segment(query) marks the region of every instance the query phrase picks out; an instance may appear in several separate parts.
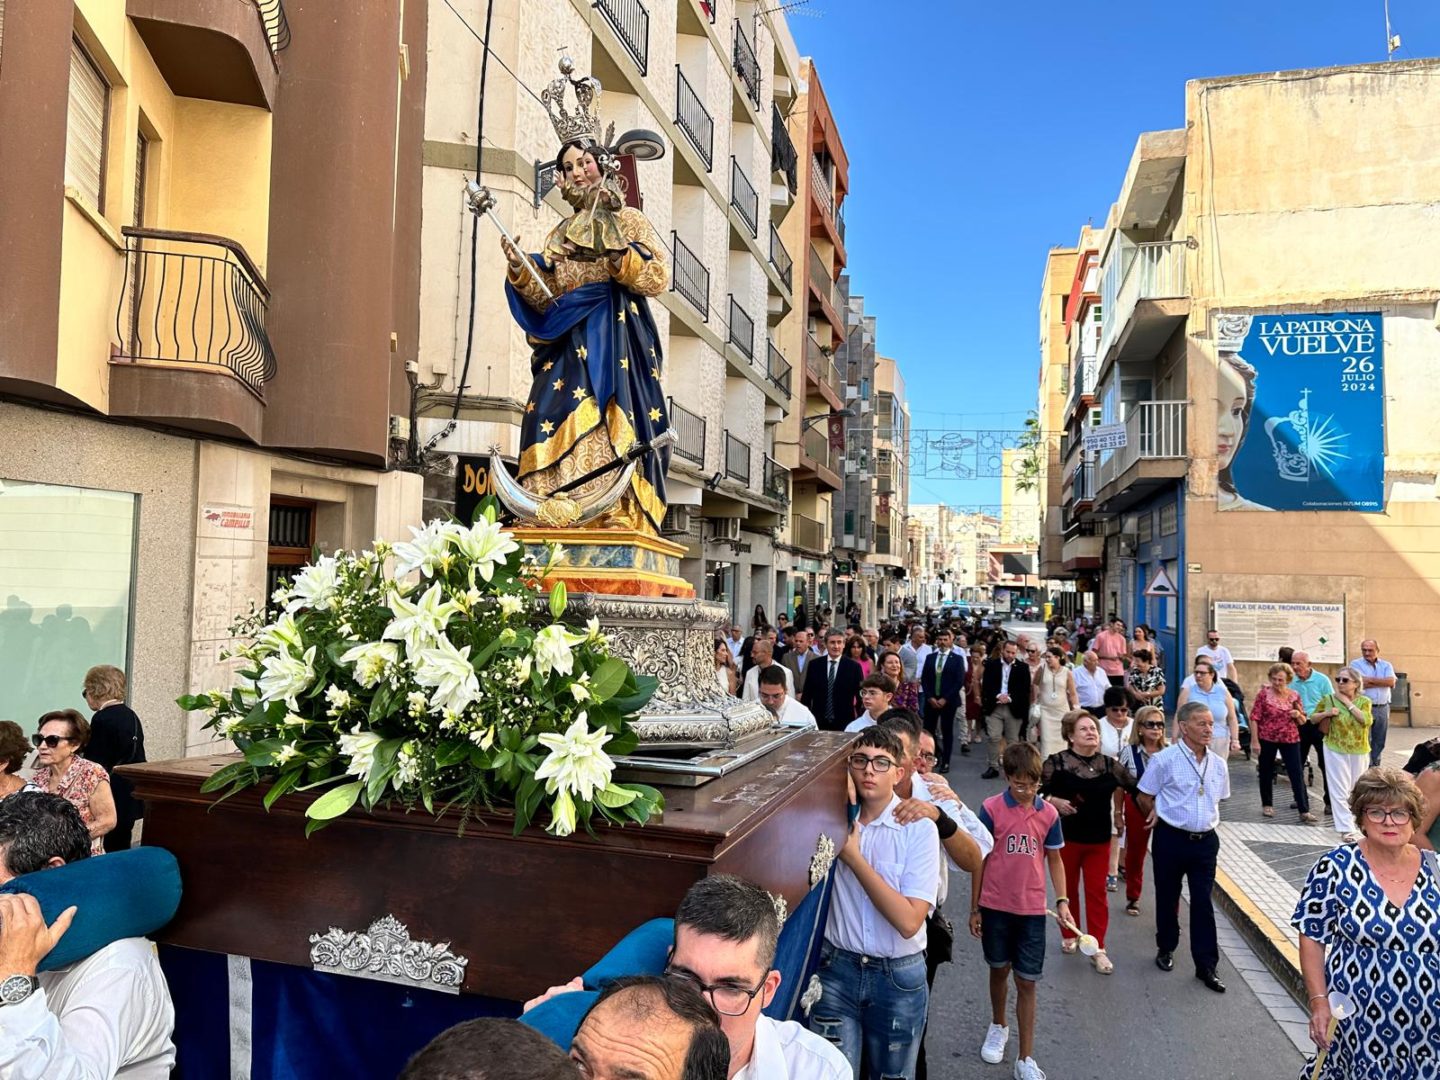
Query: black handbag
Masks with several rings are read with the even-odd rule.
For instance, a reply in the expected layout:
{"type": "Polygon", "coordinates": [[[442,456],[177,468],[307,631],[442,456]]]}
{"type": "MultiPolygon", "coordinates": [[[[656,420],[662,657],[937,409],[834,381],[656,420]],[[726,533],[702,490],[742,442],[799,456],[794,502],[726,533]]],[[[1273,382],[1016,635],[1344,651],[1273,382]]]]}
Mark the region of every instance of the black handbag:
{"type": "Polygon", "coordinates": [[[953,923],[938,909],[926,918],[927,938],[926,953],[931,966],[952,961],[955,936],[953,923]]]}

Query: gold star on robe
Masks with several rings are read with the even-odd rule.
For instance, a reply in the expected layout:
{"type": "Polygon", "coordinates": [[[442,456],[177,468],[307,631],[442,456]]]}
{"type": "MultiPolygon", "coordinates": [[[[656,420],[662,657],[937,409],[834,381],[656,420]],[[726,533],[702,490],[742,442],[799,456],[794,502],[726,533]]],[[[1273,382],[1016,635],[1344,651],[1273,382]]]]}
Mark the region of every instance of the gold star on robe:
{"type": "Polygon", "coordinates": [[[656,349],[653,346],[649,348],[649,352],[652,358],[652,359],[657,357],[656,349]]]}
{"type": "Polygon", "coordinates": [[[588,349],[583,345],[576,348],[576,354],[579,359],[584,360],[588,359],[588,349]]]}
{"type": "Polygon", "coordinates": [[[629,309],[631,313],[638,314],[639,310],[637,304],[632,300],[629,304],[629,309]]]}
{"type": "Polygon", "coordinates": [[[661,418],[661,411],[657,408],[652,408],[649,412],[649,419],[653,422],[658,422],[661,418]]]}
{"type": "Polygon", "coordinates": [[[584,388],[578,388],[573,391],[573,396],[577,401],[585,399],[586,391],[584,388]]]}
{"type": "Polygon", "coordinates": [[[553,384],[553,388],[556,392],[563,390],[564,384],[564,379],[558,379],[553,384]]]}
{"type": "Polygon", "coordinates": [[[542,422],[540,426],[542,431],[547,435],[553,433],[555,425],[547,420],[542,422]]]}
{"type": "Polygon", "coordinates": [[[534,411],[536,407],[534,402],[529,402],[526,406],[525,413],[530,413],[534,411]]]}
{"type": "Polygon", "coordinates": [[[650,371],[652,378],[658,379],[658,372],[656,368],[652,367],[650,371]]]}
{"type": "Polygon", "coordinates": [[[628,357],[621,357],[619,363],[622,370],[628,370],[629,364],[628,357]]]}
{"type": "Polygon", "coordinates": [[[626,322],[626,314],[623,309],[617,313],[617,317],[618,321],[622,323],[626,322]]]}
{"type": "Polygon", "coordinates": [[[542,367],[542,372],[547,372],[551,370],[554,366],[554,362],[550,361],[545,363],[542,367]]]}

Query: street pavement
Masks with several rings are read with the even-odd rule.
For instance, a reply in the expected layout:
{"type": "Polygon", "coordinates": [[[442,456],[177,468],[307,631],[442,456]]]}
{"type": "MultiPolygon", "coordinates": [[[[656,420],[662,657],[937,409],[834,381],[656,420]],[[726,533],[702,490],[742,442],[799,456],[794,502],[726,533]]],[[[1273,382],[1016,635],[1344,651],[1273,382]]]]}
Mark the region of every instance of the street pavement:
{"type": "MultiPolygon", "coordinates": [[[[1124,915],[1124,892],[1109,894],[1111,917],[1106,951],[1117,969],[1111,976],[1099,975],[1085,958],[1060,954],[1058,929],[1048,939],[1044,979],[1040,988],[1035,1059],[1051,1080],[1124,1080],[1131,1077],[1155,1077],[1161,1080],[1209,1080],[1296,1076],[1304,1062],[1296,1043],[1304,1039],[1304,1015],[1228,921],[1220,914],[1222,961],[1218,975],[1229,986],[1226,995],[1216,995],[1196,981],[1183,940],[1173,972],[1163,973],[1154,966],[1154,913],[1148,863],[1140,918],[1124,915]]],[[[965,930],[970,884],[969,875],[953,872],[946,913],[957,926],[955,962],[939,968],[932,998],[928,1048],[931,1077],[941,1080],[1011,1076],[1016,1045],[1012,990],[1010,1008],[1012,1035],[1006,1065],[988,1065],[978,1057],[990,1018],[987,973],[980,946],[965,930]]],[[[979,779],[985,764],[981,746],[967,756],[957,755],[947,779],[971,808],[1001,789],[1004,781],[979,779]]],[[[1188,912],[1182,908],[1182,928],[1188,927],[1188,912]]]]}

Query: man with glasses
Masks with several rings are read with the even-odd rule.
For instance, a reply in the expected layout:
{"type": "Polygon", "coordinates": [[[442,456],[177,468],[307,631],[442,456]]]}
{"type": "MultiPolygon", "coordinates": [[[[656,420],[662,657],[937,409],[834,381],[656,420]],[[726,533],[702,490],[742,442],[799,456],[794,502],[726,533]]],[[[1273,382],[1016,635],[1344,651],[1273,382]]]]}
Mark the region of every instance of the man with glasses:
{"type": "Polygon", "coordinates": [[[1388,725],[1392,691],[1397,682],[1396,672],[1390,662],[1380,658],[1377,639],[1365,639],[1361,644],[1361,657],[1350,662],[1349,666],[1361,677],[1361,693],[1371,701],[1372,724],[1370,732],[1370,744],[1369,763],[1372,768],[1379,765],[1387,739],[1388,725]]]}
{"type": "Polygon", "coordinates": [[[758,696],[761,703],[782,723],[812,728],[816,727],[816,720],[811,711],[789,694],[785,674],[778,665],[771,665],[758,674],[758,696]]]}
{"type": "Polygon", "coordinates": [[[848,768],[859,800],[859,816],[839,854],[819,976],[823,991],[809,1018],[810,1029],[840,1047],[858,1077],[863,1052],[872,1076],[912,1079],[928,1007],[925,954],[927,942],[926,921],[935,906],[941,869],[937,825],[926,816],[902,826],[893,815],[901,800],[894,790],[905,760],[902,740],[882,724],[862,731],[853,745],[848,768]]]}
{"type": "Polygon", "coordinates": [[[1238,675],[1234,660],[1228,648],[1220,644],[1220,635],[1218,630],[1212,628],[1207,633],[1207,641],[1205,645],[1196,650],[1196,656],[1203,656],[1212,661],[1220,678],[1238,682],[1238,675]]]}

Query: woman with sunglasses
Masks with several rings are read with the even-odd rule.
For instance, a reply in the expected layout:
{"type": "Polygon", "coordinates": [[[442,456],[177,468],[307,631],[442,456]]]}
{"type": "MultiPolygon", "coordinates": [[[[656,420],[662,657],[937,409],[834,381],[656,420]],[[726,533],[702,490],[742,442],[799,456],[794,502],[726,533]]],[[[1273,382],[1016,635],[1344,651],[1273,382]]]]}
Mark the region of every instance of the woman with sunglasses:
{"type": "Polygon", "coordinates": [[[1215,721],[1210,749],[1223,761],[1228,759],[1229,753],[1240,749],[1238,720],[1235,703],[1228,690],[1219,679],[1215,663],[1205,656],[1197,656],[1193,666],[1193,678],[1183,685],[1177,701],[1176,712],[1190,701],[1202,702],[1209,708],[1215,721]]]}
{"type": "Polygon", "coordinates": [[[1327,777],[1330,783],[1332,818],[1335,830],[1349,843],[1359,842],[1360,836],[1350,806],[1350,793],[1360,776],[1369,768],[1370,732],[1373,719],[1370,699],[1361,693],[1360,677],[1354,669],[1347,666],[1337,671],[1333,678],[1334,692],[1321,698],[1311,716],[1324,733],[1324,753],[1327,777]]]}
{"type": "MultiPolygon", "coordinates": [[[[1151,829],[1132,792],[1123,792],[1122,812],[1115,824],[1124,837],[1125,881],[1127,900],[1125,911],[1128,916],[1138,916],[1143,882],[1145,857],[1147,853],[1151,829]]],[[[1137,786],[1152,757],[1168,745],[1165,733],[1165,717],[1162,709],[1154,705],[1142,707],[1137,713],[1128,743],[1120,756],[1120,763],[1134,779],[1137,786]]]]}
{"type": "Polygon", "coordinates": [[[68,709],[46,713],[40,719],[38,733],[31,737],[37,749],[37,766],[32,781],[46,792],[64,797],[76,807],[91,836],[91,855],[104,854],[102,838],[117,825],[117,813],[108,774],[103,767],[80,756],[89,739],[90,729],[88,722],[77,711],[68,709]]]}

